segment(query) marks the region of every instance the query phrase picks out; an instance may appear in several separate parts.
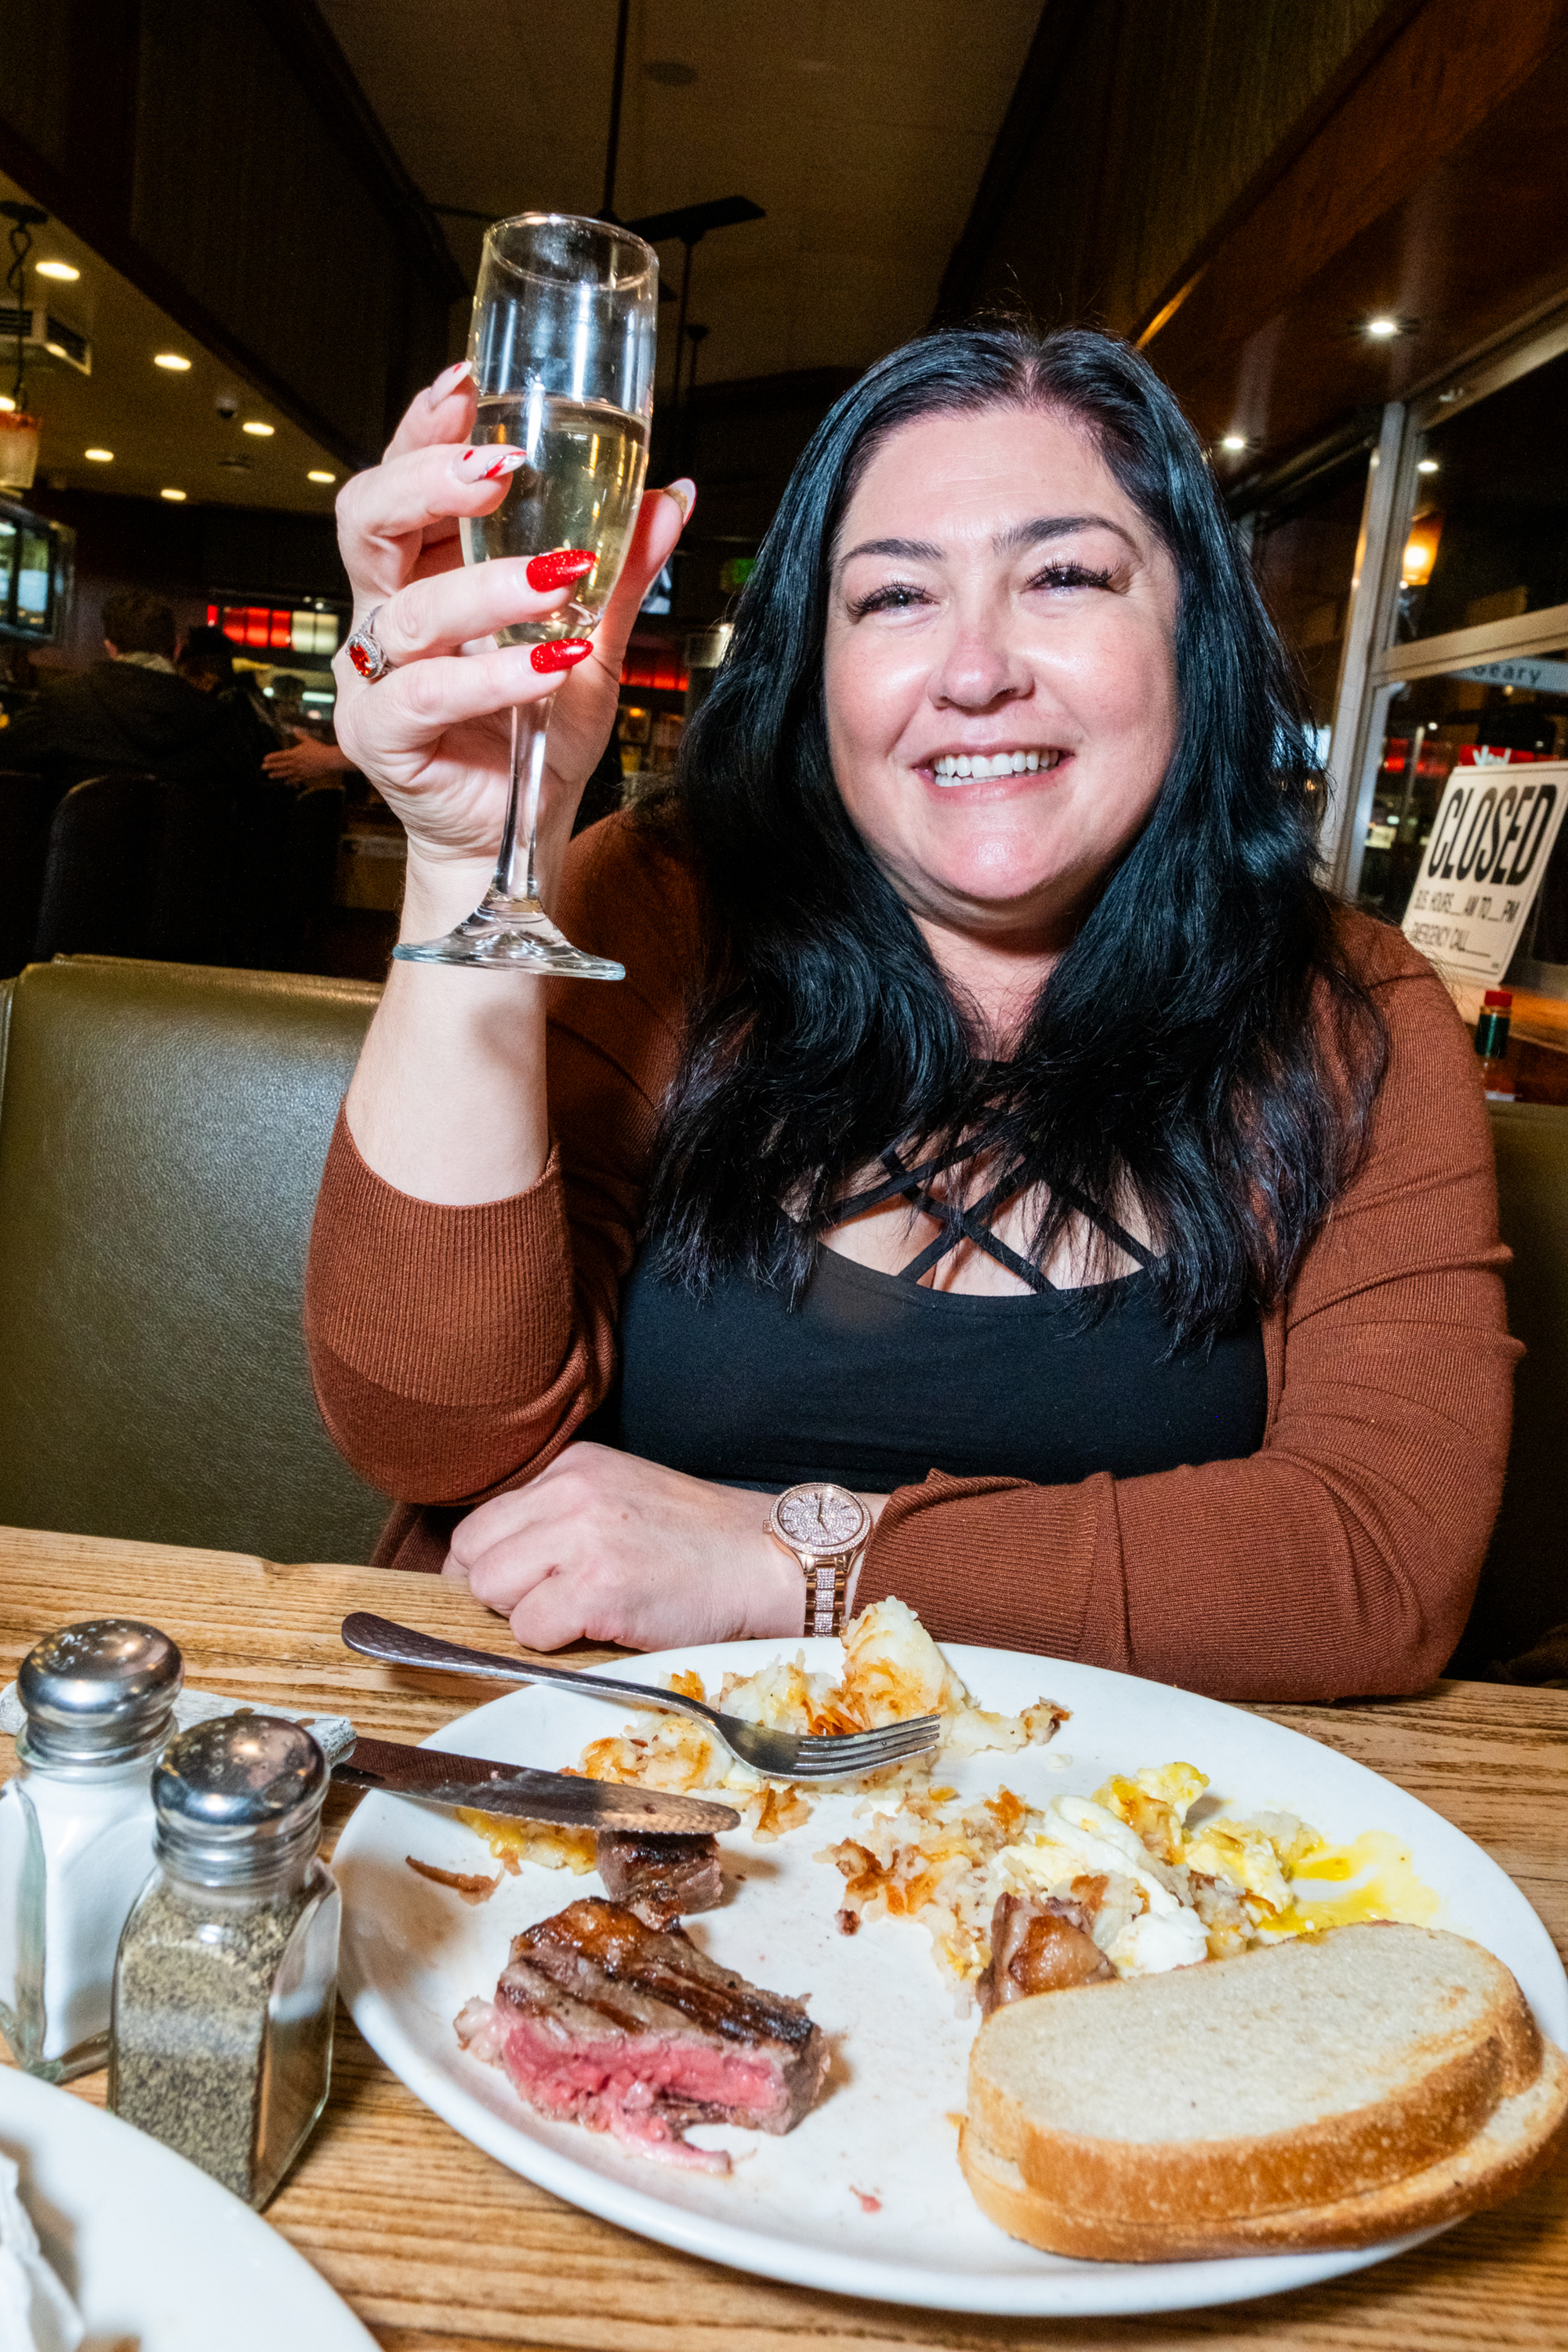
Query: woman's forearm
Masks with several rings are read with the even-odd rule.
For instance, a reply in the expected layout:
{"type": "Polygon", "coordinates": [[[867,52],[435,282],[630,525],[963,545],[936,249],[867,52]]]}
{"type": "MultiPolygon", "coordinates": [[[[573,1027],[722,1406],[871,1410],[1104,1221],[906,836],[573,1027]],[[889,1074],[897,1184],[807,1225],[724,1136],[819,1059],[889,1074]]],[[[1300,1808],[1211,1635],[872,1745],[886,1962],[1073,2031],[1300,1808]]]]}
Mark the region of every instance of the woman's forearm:
{"type": "MultiPolygon", "coordinates": [[[[394,962],[348,1096],[345,1112],[361,1157],[385,1182],[417,1199],[453,1206],[509,1199],[539,1181],[551,1149],[544,1076],[545,1026],[542,986],[531,974],[394,962]]],[[[401,930],[404,940],[437,937],[469,912],[482,896],[490,875],[468,860],[435,866],[411,855],[401,930]]]]}

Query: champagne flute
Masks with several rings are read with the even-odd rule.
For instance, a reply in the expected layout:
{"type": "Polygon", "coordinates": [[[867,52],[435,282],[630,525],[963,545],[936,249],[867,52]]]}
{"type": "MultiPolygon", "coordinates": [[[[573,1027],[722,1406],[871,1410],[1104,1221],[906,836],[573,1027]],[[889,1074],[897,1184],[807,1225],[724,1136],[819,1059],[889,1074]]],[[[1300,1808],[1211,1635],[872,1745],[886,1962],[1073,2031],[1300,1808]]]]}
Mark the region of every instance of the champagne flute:
{"type": "MultiPolygon", "coordinates": [[[[525,455],[495,512],[460,523],[465,562],[530,557],[565,548],[593,552],[595,563],[556,614],[497,632],[503,644],[536,644],[592,632],[620,575],[636,521],[647,465],[656,344],[658,260],[651,247],[627,231],[604,222],[559,215],[527,214],[494,224],[486,234],[469,339],[478,402],[474,445],[508,445],[525,455]]],[[[624,978],[624,966],[573,947],[538,902],[536,875],[537,828],[552,695],[512,709],[510,797],[495,876],[478,909],[444,938],[396,947],[397,959],[609,980],[624,978]]]]}

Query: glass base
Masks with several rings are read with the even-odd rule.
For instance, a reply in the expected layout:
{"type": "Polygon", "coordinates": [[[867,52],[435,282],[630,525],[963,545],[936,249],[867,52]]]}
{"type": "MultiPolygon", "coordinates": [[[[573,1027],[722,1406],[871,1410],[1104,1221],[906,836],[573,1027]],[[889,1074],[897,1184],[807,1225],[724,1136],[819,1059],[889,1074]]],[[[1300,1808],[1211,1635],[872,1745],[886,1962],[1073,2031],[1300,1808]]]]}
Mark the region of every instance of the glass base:
{"type": "Polygon", "coordinates": [[[395,960],[486,969],[527,969],[542,975],[617,981],[626,977],[623,964],[582,951],[570,943],[536,899],[508,900],[492,887],[479,908],[446,936],[423,943],[400,943],[394,950],[395,960]]]}

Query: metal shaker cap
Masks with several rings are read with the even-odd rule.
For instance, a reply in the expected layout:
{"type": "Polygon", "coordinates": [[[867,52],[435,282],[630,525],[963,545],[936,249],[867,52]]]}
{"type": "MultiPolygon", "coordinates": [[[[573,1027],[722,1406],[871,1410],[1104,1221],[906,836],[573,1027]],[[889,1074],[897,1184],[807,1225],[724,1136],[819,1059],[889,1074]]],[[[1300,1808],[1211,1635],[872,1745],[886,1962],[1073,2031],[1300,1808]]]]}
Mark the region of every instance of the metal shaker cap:
{"type": "Polygon", "coordinates": [[[31,1649],[18,1669],[17,1692],[28,1720],[17,1746],[26,1761],[41,1764],[105,1765],[129,1760],[162,1746],[174,1726],[174,1704],[184,1675],[177,1645],[157,1628],[137,1621],[101,1617],[61,1628],[31,1649]]]}
{"type": "Polygon", "coordinates": [[[186,1730],[171,1743],[153,1769],[153,1785],[158,1853],[178,1869],[205,1883],[219,1884],[269,1875],[319,1843],[321,1813],[331,1775],[324,1752],[313,1736],[296,1721],[261,1714],[239,1713],[209,1720],[186,1730]]]}

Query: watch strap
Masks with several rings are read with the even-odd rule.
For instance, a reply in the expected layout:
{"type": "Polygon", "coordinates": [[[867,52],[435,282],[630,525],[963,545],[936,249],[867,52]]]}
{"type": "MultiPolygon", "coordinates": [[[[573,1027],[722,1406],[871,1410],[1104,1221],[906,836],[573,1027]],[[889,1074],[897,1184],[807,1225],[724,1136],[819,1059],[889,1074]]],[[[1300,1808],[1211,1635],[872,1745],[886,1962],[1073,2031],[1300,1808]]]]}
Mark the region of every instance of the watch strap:
{"type": "Polygon", "coordinates": [[[860,1557],[860,1546],[849,1551],[800,1557],[805,1581],[805,1635],[840,1635],[845,1625],[847,1593],[852,1572],[860,1557]]]}

